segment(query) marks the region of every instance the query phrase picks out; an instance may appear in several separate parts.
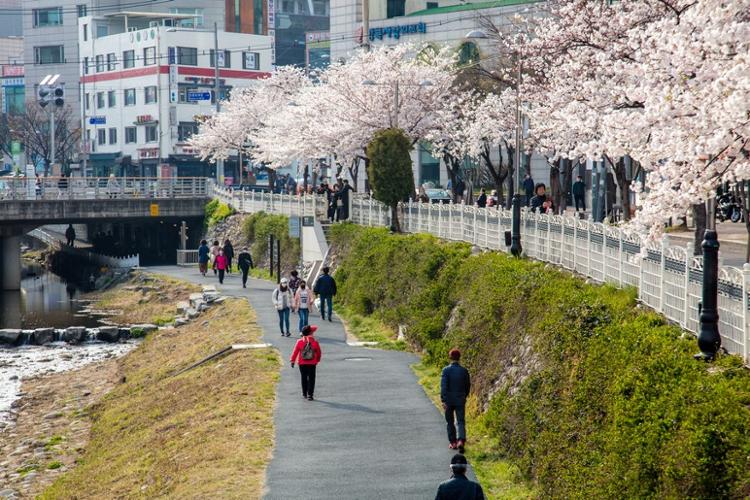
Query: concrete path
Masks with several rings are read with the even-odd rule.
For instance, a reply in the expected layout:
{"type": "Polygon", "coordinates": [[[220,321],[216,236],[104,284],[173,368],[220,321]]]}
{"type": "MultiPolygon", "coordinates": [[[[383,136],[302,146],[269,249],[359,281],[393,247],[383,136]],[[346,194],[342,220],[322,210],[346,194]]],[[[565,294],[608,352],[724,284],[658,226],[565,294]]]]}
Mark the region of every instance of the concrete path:
{"type": "Polygon", "coordinates": [[[317,313],[310,316],[310,323],[320,325],[317,334],[323,353],[322,362],[318,367],[315,393],[316,401],[310,402],[302,399],[299,372],[290,368],[288,361],[294,344],[297,316],[291,315],[292,338],[281,338],[279,331],[277,313],[271,303],[272,283],[253,279],[243,291],[238,275],[229,275],[222,286],[213,275],[202,278],[195,268],[173,267],[147,268],[152,271],[204,284],[214,284],[223,295],[247,297],[257,313],[258,321],[264,332],[264,340],[279,349],[284,363],[278,388],[278,404],[275,415],[276,444],[273,458],[268,469],[266,499],[419,499],[434,498],[438,484],[449,477],[448,465],[453,452],[448,449],[443,418],[419,385],[409,365],[417,361],[416,357],[407,353],[347,346],[343,324],[334,316],[333,323],[323,322],[317,313]]]}

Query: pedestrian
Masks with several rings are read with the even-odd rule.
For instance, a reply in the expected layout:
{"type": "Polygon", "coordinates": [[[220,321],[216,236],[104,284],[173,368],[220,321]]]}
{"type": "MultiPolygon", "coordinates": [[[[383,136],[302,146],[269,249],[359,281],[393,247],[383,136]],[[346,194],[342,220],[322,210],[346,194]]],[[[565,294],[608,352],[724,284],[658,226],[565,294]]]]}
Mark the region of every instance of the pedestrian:
{"type": "Polygon", "coordinates": [[[340,210],[339,220],[347,220],[349,217],[349,199],[353,190],[349,183],[348,179],[344,179],[339,196],[340,202],[339,206],[340,210]]]}
{"type": "Polygon", "coordinates": [[[309,289],[307,289],[305,280],[301,280],[298,289],[294,294],[293,309],[299,314],[299,331],[301,332],[304,327],[308,325],[309,314],[309,310],[312,303],[312,294],[309,289]]]}
{"type": "Polygon", "coordinates": [[[466,184],[462,178],[458,178],[456,184],[455,192],[454,195],[455,203],[463,203],[464,199],[464,195],[466,188],[466,184]]]}
{"type": "Polygon", "coordinates": [[[226,239],[223,246],[224,255],[227,260],[227,273],[231,275],[232,266],[232,262],[234,255],[234,250],[230,240],[226,239]]]}
{"type": "Polygon", "coordinates": [[[579,204],[583,212],[587,211],[586,210],[585,199],[585,184],[583,180],[582,176],[579,175],[574,183],[572,187],[572,192],[574,199],[576,213],[579,211],[579,204]]]}
{"type": "Polygon", "coordinates": [[[69,246],[73,247],[76,238],[76,234],[72,224],[69,224],[69,225],[65,232],[66,242],[67,240],[67,246],[69,246]]]}
{"type": "Polygon", "coordinates": [[[116,198],[119,190],[119,184],[116,179],[115,174],[111,173],[107,181],[106,187],[107,193],[109,198],[116,198]]]}
{"type": "Polygon", "coordinates": [[[201,274],[205,277],[207,272],[208,264],[210,257],[210,250],[207,242],[205,239],[200,241],[200,245],[198,251],[198,256],[199,270],[201,274]]]}
{"type": "Polygon", "coordinates": [[[532,212],[546,213],[547,208],[549,207],[549,203],[547,199],[546,192],[546,187],[544,183],[537,183],[534,189],[535,195],[531,200],[530,207],[532,212]]]}
{"type": "Polygon", "coordinates": [[[457,453],[452,457],[450,467],[452,475],[450,480],[440,483],[435,500],[484,500],[484,494],[481,486],[477,483],[470,480],[465,476],[468,468],[468,463],[466,458],[463,454],[457,453]]]}
{"type": "Polygon", "coordinates": [[[290,273],[291,278],[289,280],[289,287],[291,292],[294,297],[300,285],[301,280],[297,270],[292,270],[290,273]]]}
{"type": "Polygon", "coordinates": [[[317,328],[315,325],[308,325],[301,330],[302,338],[297,340],[290,359],[291,367],[294,368],[296,362],[299,366],[303,398],[313,402],[316,377],[316,366],[320,362],[322,355],[320,345],[313,335],[317,328]]]}
{"type": "Polygon", "coordinates": [[[216,257],[218,256],[220,248],[219,241],[215,240],[212,245],[210,249],[210,259],[212,266],[213,271],[215,275],[217,274],[216,261],[216,257]]]}
{"type": "Polygon", "coordinates": [[[288,287],[288,282],[287,278],[282,278],[279,284],[272,293],[272,300],[279,316],[279,326],[282,336],[290,336],[290,330],[289,319],[293,298],[288,287]]]}
{"type": "Polygon", "coordinates": [[[237,262],[238,266],[241,271],[242,275],[242,285],[244,289],[246,286],[249,270],[253,268],[254,266],[252,258],[246,247],[243,247],[242,250],[238,256],[237,262]]]}
{"type": "Polygon", "coordinates": [[[534,195],[535,189],[535,185],[532,177],[527,173],[524,178],[523,185],[526,197],[525,204],[528,207],[534,195]]]}
{"type": "Polygon", "coordinates": [[[465,403],[470,391],[470,376],[468,370],[459,364],[461,354],[458,349],[452,349],[449,353],[450,364],[442,369],[441,380],[441,401],[445,414],[449,444],[449,449],[458,449],[462,454],[466,441],[465,418],[465,403]]]}
{"type": "Polygon", "coordinates": [[[223,284],[225,273],[227,266],[227,260],[225,255],[223,249],[219,249],[219,253],[216,257],[215,264],[215,268],[218,272],[219,283],[223,284]]]}
{"type": "Polygon", "coordinates": [[[480,195],[478,198],[476,203],[477,207],[482,208],[486,208],[487,202],[487,196],[484,188],[483,187],[480,191],[480,195]]]}
{"type": "Polygon", "coordinates": [[[313,289],[314,293],[320,297],[320,308],[321,318],[325,319],[327,309],[329,322],[332,322],[333,296],[335,296],[337,291],[335,279],[329,275],[330,268],[325,266],[322,270],[324,274],[318,278],[313,289]]]}

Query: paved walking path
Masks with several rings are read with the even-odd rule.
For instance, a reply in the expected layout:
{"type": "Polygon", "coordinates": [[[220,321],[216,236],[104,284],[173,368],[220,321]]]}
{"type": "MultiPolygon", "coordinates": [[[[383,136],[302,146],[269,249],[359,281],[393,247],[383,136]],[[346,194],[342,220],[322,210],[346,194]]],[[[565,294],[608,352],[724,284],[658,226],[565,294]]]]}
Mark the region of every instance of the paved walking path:
{"type": "Polygon", "coordinates": [[[290,369],[288,361],[294,344],[297,316],[291,315],[292,337],[283,339],[279,333],[277,313],[271,303],[272,283],[252,279],[243,291],[238,274],[229,275],[222,286],[213,275],[202,278],[196,268],[151,267],[148,270],[203,284],[214,284],[223,295],[247,297],[257,314],[258,323],[264,331],[264,340],[279,349],[284,363],[278,388],[278,405],[275,413],[276,447],[267,474],[267,499],[417,499],[434,498],[438,484],[449,477],[448,465],[453,452],[448,449],[443,418],[422,390],[409,366],[418,359],[407,353],[347,346],[343,325],[335,316],[333,323],[323,322],[317,313],[310,316],[310,323],[320,325],[317,335],[323,352],[322,362],[318,367],[314,402],[302,400],[298,369],[290,369]]]}

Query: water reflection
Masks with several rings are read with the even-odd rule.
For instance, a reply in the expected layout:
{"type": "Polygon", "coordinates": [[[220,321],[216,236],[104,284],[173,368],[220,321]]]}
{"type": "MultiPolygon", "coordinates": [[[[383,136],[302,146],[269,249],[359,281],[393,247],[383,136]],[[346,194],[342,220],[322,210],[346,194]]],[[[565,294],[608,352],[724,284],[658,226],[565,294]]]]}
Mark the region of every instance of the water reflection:
{"type": "Polygon", "coordinates": [[[28,329],[44,327],[64,328],[70,326],[98,326],[97,319],[88,316],[76,315],[83,305],[75,300],[79,297],[79,290],[72,284],[66,283],[58,276],[37,265],[31,265],[24,269],[20,291],[0,291],[0,328],[19,328],[28,329]]]}

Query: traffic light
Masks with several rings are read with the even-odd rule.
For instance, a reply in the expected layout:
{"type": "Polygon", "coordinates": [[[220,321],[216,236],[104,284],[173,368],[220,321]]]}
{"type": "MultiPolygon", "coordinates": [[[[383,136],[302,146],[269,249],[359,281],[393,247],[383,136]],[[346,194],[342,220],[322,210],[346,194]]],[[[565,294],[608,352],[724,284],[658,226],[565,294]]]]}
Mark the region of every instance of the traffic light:
{"type": "Polygon", "coordinates": [[[52,92],[55,105],[59,107],[63,106],[65,102],[64,97],[65,92],[64,91],[64,85],[59,84],[54,87],[52,92]]]}
{"type": "Polygon", "coordinates": [[[40,86],[38,89],[38,102],[41,107],[45,107],[49,102],[51,97],[49,88],[45,86],[40,86]]]}

